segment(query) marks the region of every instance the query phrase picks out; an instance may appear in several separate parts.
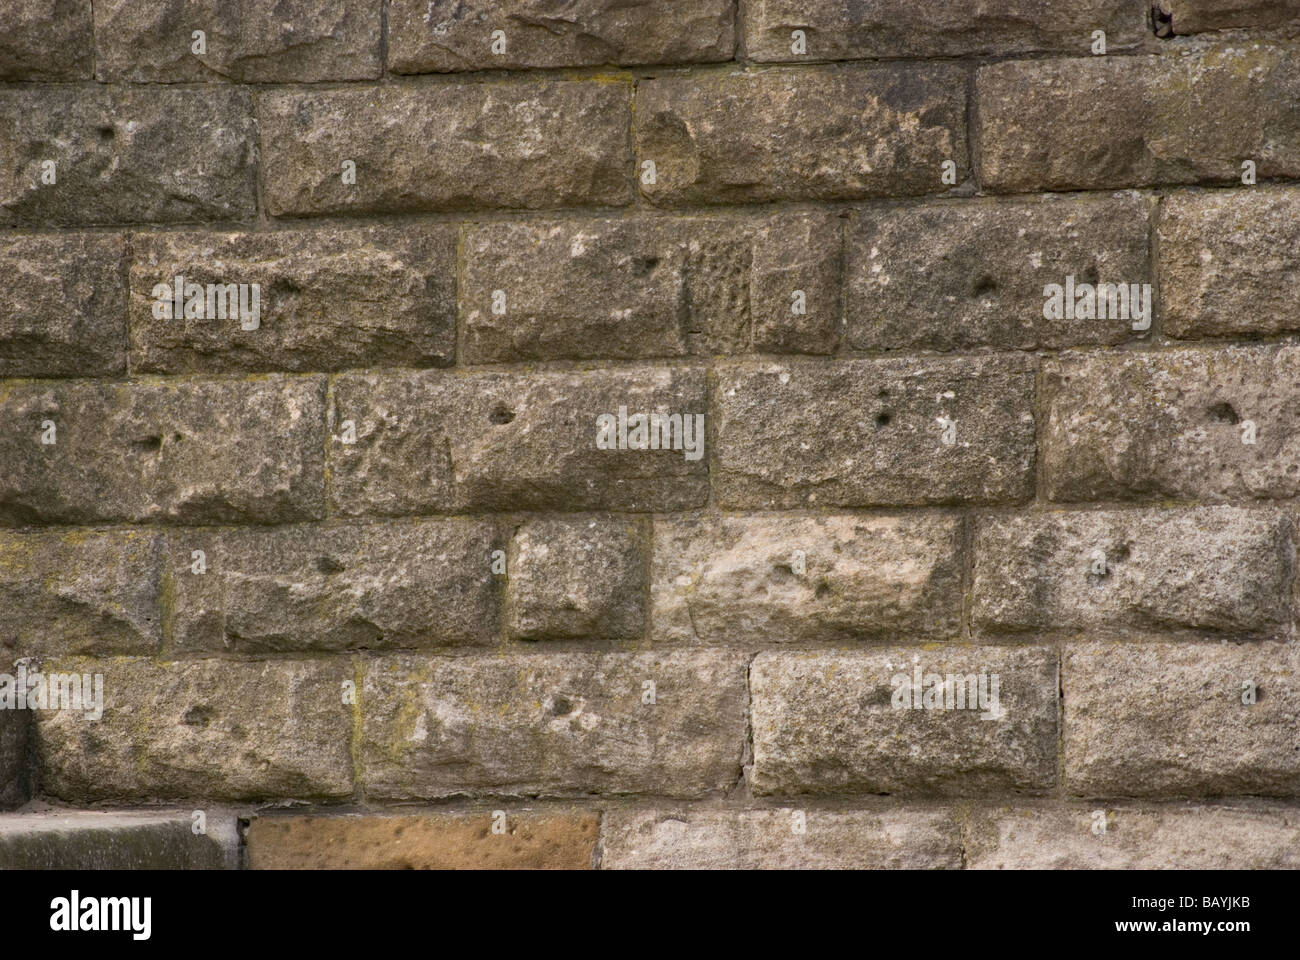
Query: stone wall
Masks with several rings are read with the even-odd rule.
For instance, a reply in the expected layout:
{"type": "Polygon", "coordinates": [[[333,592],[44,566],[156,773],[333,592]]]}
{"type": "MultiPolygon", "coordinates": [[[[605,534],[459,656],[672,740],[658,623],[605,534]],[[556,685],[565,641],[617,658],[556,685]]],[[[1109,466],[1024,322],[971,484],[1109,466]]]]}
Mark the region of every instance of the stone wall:
{"type": "Polygon", "coordinates": [[[0,715],[1,866],[392,867],[1300,867],[1300,692],[1295,545],[1300,530],[1300,3],[1295,0],[948,0],[626,0],[292,0],[0,0],[0,521],[0,650],[11,708],[0,715]]]}

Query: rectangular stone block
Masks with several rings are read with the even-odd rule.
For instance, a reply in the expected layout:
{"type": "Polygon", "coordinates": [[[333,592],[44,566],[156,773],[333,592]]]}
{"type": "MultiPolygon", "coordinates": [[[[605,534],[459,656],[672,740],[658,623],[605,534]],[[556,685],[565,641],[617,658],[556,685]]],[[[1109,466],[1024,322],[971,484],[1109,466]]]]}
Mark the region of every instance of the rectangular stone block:
{"type": "Polygon", "coordinates": [[[494,643],[498,626],[498,586],[491,570],[492,550],[504,548],[492,523],[449,518],[445,520],[331,526],[311,525],[220,531],[189,530],[168,534],[172,650],[187,653],[201,651],[251,653],[440,646],[494,643]]]}
{"type": "Polygon", "coordinates": [[[269,91],[257,95],[257,117],[260,124],[266,209],[274,216],[358,212],[408,212],[498,208],[536,208],[577,205],[620,205],[630,202],[633,167],[629,138],[631,95],[629,82],[512,81],[502,83],[447,84],[436,88],[389,85],[359,89],[269,91]],[[344,161],[355,165],[355,183],[345,183],[344,161]]]}
{"type": "Polygon", "coordinates": [[[420,228],[406,226],[299,230],[250,233],[157,233],[135,235],[130,280],[131,361],[133,372],[322,371],[371,366],[444,366],[454,362],[456,331],[456,231],[453,226],[420,228]],[[175,277],[183,277],[182,289],[197,283],[181,312],[175,311],[175,277]],[[232,284],[249,285],[248,292],[229,290],[232,284]],[[254,305],[251,285],[259,290],[254,305]],[[209,285],[217,286],[209,302],[209,285]]]}
{"type": "Polygon", "coordinates": [[[154,533],[130,530],[100,531],[71,530],[19,532],[0,530],[0,610],[5,611],[0,634],[15,654],[21,657],[84,654],[156,654],[161,642],[161,607],[163,552],[162,538],[154,533]]]}
{"type": "Polygon", "coordinates": [[[91,8],[88,0],[0,0],[0,20],[5,29],[0,35],[0,81],[66,81],[91,79],[95,53],[91,8]]]}
{"type": "Polygon", "coordinates": [[[391,0],[388,10],[388,68],[400,74],[542,67],[591,66],[605,64],[656,64],[725,61],[733,57],[734,6],[727,0],[574,0],[559,5],[518,0],[432,0],[391,0]],[[499,30],[505,35],[496,46],[493,34],[499,30]]]}
{"type": "Polygon", "coordinates": [[[669,206],[699,203],[758,203],[790,200],[838,201],[867,197],[936,194],[947,190],[941,179],[943,161],[955,162],[958,184],[966,177],[965,68],[954,65],[909,65],[785,68],[709,77],[659,77],[638,82],[635,109],[636,158],[641,193],[654,204],[669,206]],[[647,182],[646,162],[654,162],[654,182],[647,182]]]}
{"type": "MultiPolygon", "coordinates": [[[[0,711],[0,810],[16,807],[25,803],[29,797],[29,787],[27,771],[27,748],[29,736],[31,713],[25,710],[5,709],[0,711]]],[[[13,666],[7,653],[0,661],[0,669],[16,679],[13,666]]]]}
{"type": "Polygon", "coordinates": [[[1240,183],[1243,159],[1254,159],[1260,179],[1300,177],[1300,115],[1290,107],[1300,95],[1300,56],[1288,45],[1245,43],[1161,56],[1113,57],[1002,62],[979,67],[976,84],[981,187],[995,191],[1020,192],[1131,187],[1200,182],[1240,183]]]}
{"type": "Polygon", "coordinates": [[[455,658],[384,657],[367,662],[362,695],[361,764],[365,796],[378,800],[430,799],[465,795],[574,797],[588,795],[644,794],[688,798],[717,794],[736,783],[740,775],[746,728],[745,655],[721,651],[704,651],[664,656],[649,654],[556,654],[455,658]]]}
{"type": "Polygon", "coordinates": [[[776,364],[730,364],[719,366],[714,396],[717,494],[726,509],[982,503],[1023,500],[1032,495],[1035,448],[1033,360],[1022,356],[992,356],[954,360],[927,358],[776,364]]]}
{"type": "Polygon", "coordinates": [[[1172,337],[1187,338],[1271,335],[1300,330],[1300,278],[1293,267],[1300,248],[1300,189],[1253,187],[1247,191],[1179,192],[1164,198],[1159,222],[1160,282],[1163,332],[1172,337]]]}
{"type": "Polygon", "coordinates": [[[467,228],[460,305],[464,333],[463,358],[468,362],[601,358],[630,359],[757,350],[826,353],[834,349],[839,334],[840,221],[828,215],[786,215],[770,218],[677,218],[485,223],[467,228]]]}
{"type": "Polygon", "coordinates": [[[642,522],[615,517],[553,518],[527,520],[517,528],[510,543],[505,594],[507,630],[511,637],[529,640],[578,638],[639,639],[645,627],[649,528],[642,522]]]}
{"type": "Polygon", "coordinates": [[[10,235],[0,240],[0,274],[6,278],[7,298],[0,305],[0,377],[114,376],[125,374],[126,287],[122,279],[125,262],[125,239],[119,235],[83,234],[10,235]]]}
{"type": "Polygon", "coordinates": [[[699,433],[672,432],[681,449],[621,449],[617,421],[621,407],[627,414],[654,413],[691,418],[692,429],[708,409],[705,372],[701,369],[623,368],[592,372],[486,373],[467,375],[434,372],[340,374],[334,382],[330,448],[330,510],[342,515],[519,510],[584,510],[669,511],[701,506],[708,498],[707,450],[699,433]],[[342,442],[344,422],[354,423],[355,443],[342,442]],[[698,441],[692,454],[686,439],[698,441]]]}
{"type": "Polygon", "coordinates": [[[825,869],[959,869],[962,865],[961,831],[956,819],[948,810],[871,808],[859,810],[791,809],[718,810],[699,808],[680,810],[607,810],[602,833],[602,869],[689,869],[693,870],[766,869],[800,870],[825,869]],[[795,833],[795,814],[802,814],[803,832],[795,833]]]}
{"type": "Polygon", "coordinates": [[[1157,36],[1166,37],[1192,35],[1210,31],[1237,28],[1257,30],[1297,25],[1300,20],[1300,3],[1295,0],[1152,0],[1152,14],[1157,27],[1157,36]]]}
{"type": "Polygon", "coordinates": [[[1212,351],[1190,349],[1102,355],[1068,355],[1044,365],[1043,389],[1046,420],[1041,452],[1046,496],[1055,501],[1184,499],[1291,498],[1300,490],[1300,348],[1285,347],[1223,347],[1212,351]]]}
{"type": "Polygon", "coordinates": [[[409,815],[259,816],[251,821],[246,837],[250,869],[368,869],[500,870],[517,869],[591,870],[593,854],[600,833],[601,815],[587,812],[555,813],[506,811],[503,833],[492,830],[496,819],[492,813],[426,813],[409,815]]]}
{"type": "Polygon", "coordinates": [[[256,380],[182,380],[114,382],[11,381],[0,385],[0,422],[10,425],[0,436],[0,524],[167,521],[188,523],[281,522],[320,518],[323,512],[325,377],[270,377],[256,380]]]}
{"type": "Polygon", "coordinates": [[[1293,796],[1300,793],[1300,751],[1297,738],[1300,691],[1296,683],[1300,662],[1292,643],[1224,644],[1086,643],[1067,649],[1062,668],[1064,780],[1067,793],[1078,796],[1219,796],[1228,795],[1293,796]]]}
{"type": "Polygon", "coordinates": [[[101,660],[70,658],[44,662],[47,673],[103,674],[103,717],[96,722],[77,709],[35,711],[36,754],[42,792],[64,801],[204,799],[226,801],[294,799],[320,800],[350,796],[353,789],[350,744],[354,708],[344,703],[342,681],[353,679],[352,665],[345,660],[299,662],[208,660],[165,662],[136,658],[101,660]]]}
{"type": "Polygon", "coordinates": [[[1295,808],[1262,804],[1213,805],[1181,804],[1099,806],[1091,803],[1064,808],[1018,807],[982,811],[972,819],[967,850],[969,869],[1127,869],[1232,870],[1255,869],[1300,869],[1300,815],[1295,808]],[[1095,830],[1097,809],[1105,809],[1105,832],[1095,830]]]}
{"type": "Polygon", "coordinates": [[[1085,344],[1115,344],[1140,335],[1133,326],[1150,326],[1154,299],[1148,288],[1145,317],[1138,317],[1141,298],[1131,298],[1132,285],[1153,285],[1147,262],[1148,201],[1135,195],[1048,201],[956,201],[859,212],[847,245],[847,345],[854,350],[959,350],[985,346],[1003,349],[1053,348],[1085,344]],[[1065,286],[1070,275],[1080,283],[1110,283],[1126,287],[1125,310],[1112,313],[1107,299],[1105,317],[1046,318],[1047,285],[1065,286]]]}
{"type": "Polygon", "coordinates": [[[0,870],[193,870],[238,869],[240,857],[238,827],[234,816],[216,811],[205,811],[204,834],[194,833],[193,811],[95,811],[52,808],[38,812],[27,812],[0,817],[0,870]]]}
{"type": "Polygon", "coordinates": [[[974,545],[973,627],[981,634],[1073,632],[1084,631],[1090,636],[1190,630],[1202,635],[1278,637],[1289,628],[1288,522],[1272,512],[1213,507],[1188,509],[1056,513],[979,519],[974,545]]]}
{"type": "Polygon", "coordinates": [[[836,794],[874,794],[969,796],[994,793],[1045,793],[1054,787],[1057,779],[1057,655],[1048,647],[977,647],[941,645],[923,648],[897,647],[859,653],[760,653],[751,666],[753,750],[752,788],[757,795],[836,794]]]}
{"type": "Polygon", "coordinates": [[[742,0],[746,55],[757,61],[848,60],[871,58],[992,55],[1039,51],[1088,53],[1093,29],[1106,30],[1108,50],[1134,47],[1142,36],[1147,8],[1145,0],[1091,0],[1059,6],[1046,6],[1039,0],[1002,0],[992,5],[980,0],[953,0],[937,5],[922,5],[906,0],[876,0],[870,3],[852,3],[841,0],[742,0]],[[795,30],[803,31],[802,52],[795,53],[795,30]]]}
{"type": "Polygon", "coordinates": [[[294,0],[289,4],[270,4],[249,0],[95,0],[96,78],[110,82],[200,82],[220,79],[249,83],[280,83],[372,79],[380,75],[381,5],[370,0],[294,0]],[[193,31],[203,30],[204,53],[195,53],[193,31]]]}
{"type": "Polygon", "coordinates": [[[256,213],[254,173],[256,155],[249,93],[241,89],[171,89],[153,86],[100,87],[47,85],[0,90],[0,128],[7,131],[0,167],[0,225],[106,224],[251,219],[256,213]]]}
{"type": "Polygon", "coordinates": [[[857,516],[785,517],[746,516],[655,521],[651,594],[653,637],[656,641],[843,642],[897,634],[954,638],[960,629],[962,578],[960,521],[952,516],[896,517],[857,516]]]}

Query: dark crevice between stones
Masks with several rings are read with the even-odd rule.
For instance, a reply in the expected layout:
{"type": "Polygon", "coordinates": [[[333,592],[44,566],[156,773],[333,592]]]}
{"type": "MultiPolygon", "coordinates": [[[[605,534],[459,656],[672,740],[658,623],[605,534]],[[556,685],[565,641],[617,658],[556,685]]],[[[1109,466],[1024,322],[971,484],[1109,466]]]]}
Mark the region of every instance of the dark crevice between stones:
{"type": "Polygon", "coordinates": [[[1150,7],[1151,19],[1151,24],[1155,37],[1162,39],[1169,39],[1175,36],[1172,13],[1168,13],[1161,8],[1159,0],[1155,0],[1150,7]]]}

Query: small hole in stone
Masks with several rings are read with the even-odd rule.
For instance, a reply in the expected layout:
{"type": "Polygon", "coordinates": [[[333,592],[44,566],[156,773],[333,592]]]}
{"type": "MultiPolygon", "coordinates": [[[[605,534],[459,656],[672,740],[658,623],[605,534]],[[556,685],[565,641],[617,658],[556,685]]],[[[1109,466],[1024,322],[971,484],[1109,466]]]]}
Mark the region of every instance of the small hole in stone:
{"type": "Polygon", "coordinates": [[[875,417],[875,423],[878,428],[887,426],[891,423],[892,417],[891,413],[888,411],[883,411],[875,417]]]}
{"type": "Polygon", "coordinates": [[[514,412],[509,409],[502,403],[498,403],[493,409],[489,418],[492,423],[498,425],[503,425],[512,422],[515,417],[514,412]]]}
{"type": "Polygon", "coordinates": [[[157,435],[141,438],[133,441],[132,445],[134,449],[140,452],[156,452],[160,450],[162,443],[162,437],[157,435]]]}
{"type": "Polygon", "coordinates": [[[985,274],[980,277],[976,282],[972,292],[972,296],[979,297],[994,292],[999,288],[996,280],[992,276],[985,274]]]}
{"type": "Polygon", "coordinates": [[[817,586],[815,592],[815,599],[822,600],[829,596],[832,592],[830,587],[824,582],[820,582],[817,586]]]}
{"type": "Polygon", "coordinates": [[[344,564],[332,557],[326,556],[322,556],[316,559],[316,568],[321,572],[327,574],[332,574],[342,572],[345,568],[344,564]]]}
{"type": "Polygon", "coordinates": [[[1235,409],[1230,403],[1225,402],[1221,402],[1207,409],[1207,413],[1211,418],[1217,421],[1230,424],[1239,424],[1240,418],[1235,409]]]}
{"type": "Polygon", "coordinates": [[[112,140],[115,136],[115,132],[112,126],[101,126],[97,128],[97,132],[101,140],[112,140]]]}
{"type": "Polygon", "coordinates": [[[557,697],[553,700],[552,709],[552,714],[558,716],[565,715],[571,712],[573,708],[571,702],[567,699],[563,697],[557,697]]]}

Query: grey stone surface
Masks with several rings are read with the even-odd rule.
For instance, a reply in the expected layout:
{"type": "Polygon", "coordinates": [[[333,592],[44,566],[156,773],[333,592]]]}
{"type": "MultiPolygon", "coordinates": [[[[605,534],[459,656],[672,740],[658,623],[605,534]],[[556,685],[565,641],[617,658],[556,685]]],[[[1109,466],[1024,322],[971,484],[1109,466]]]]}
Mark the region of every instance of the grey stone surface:
{"type": "Polygon", "coordinates": [[[148,870],[239,869],[239,839],[234,815],[217,811],[204,811],[203,833],[195,833],[193,811],[96,811],[49,808],[34,812],[24,811],[0,816],[0,868],[11,870],[148,870]]]}

